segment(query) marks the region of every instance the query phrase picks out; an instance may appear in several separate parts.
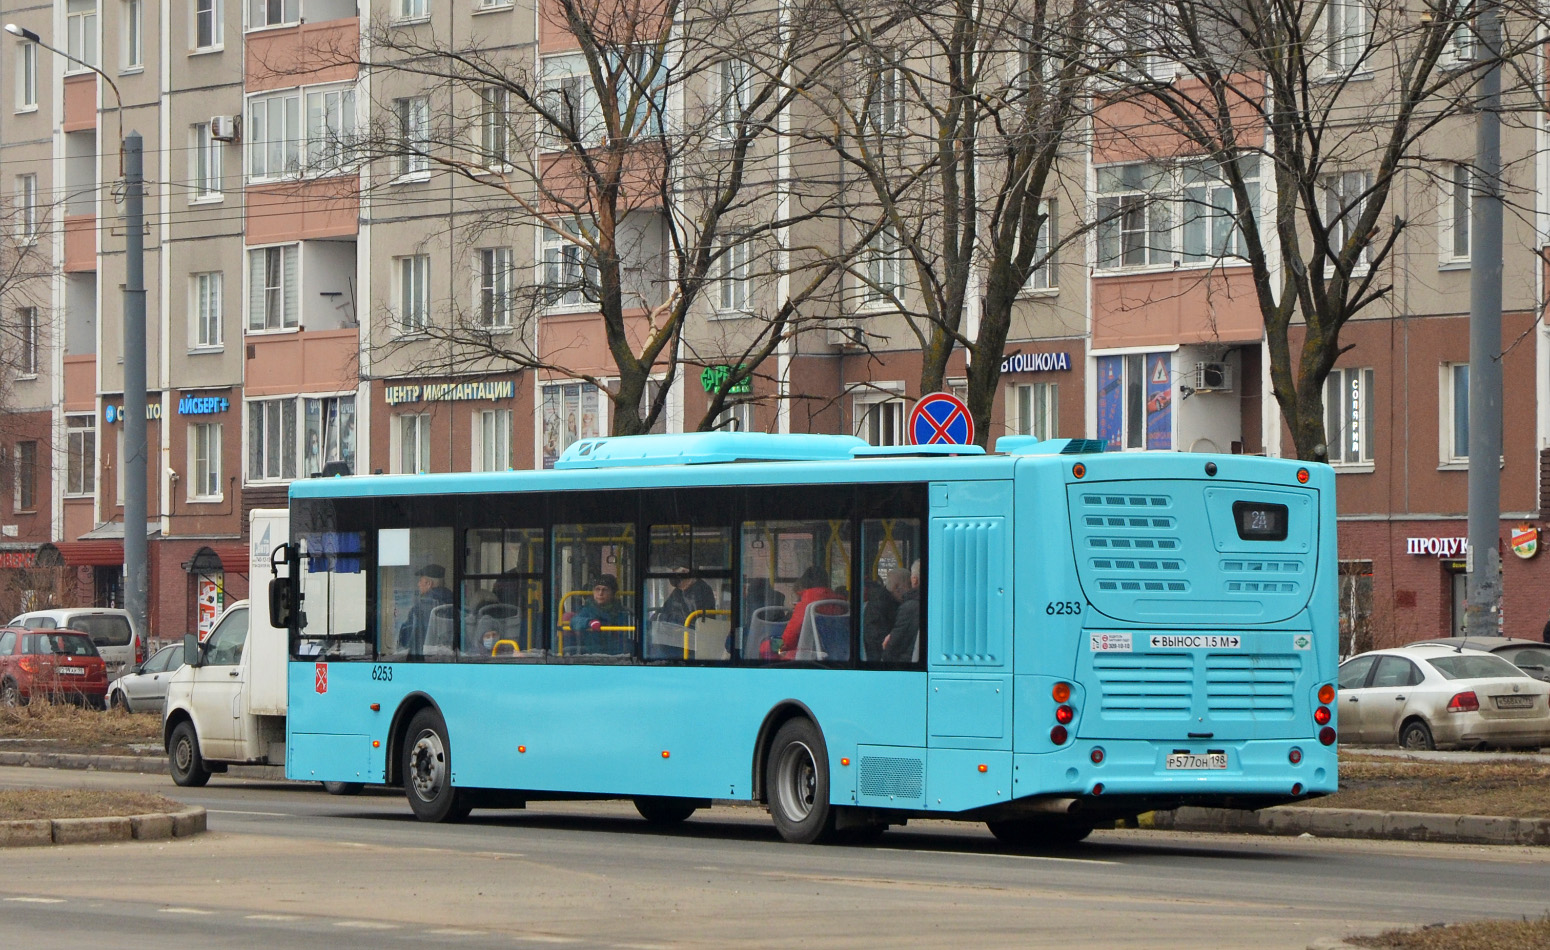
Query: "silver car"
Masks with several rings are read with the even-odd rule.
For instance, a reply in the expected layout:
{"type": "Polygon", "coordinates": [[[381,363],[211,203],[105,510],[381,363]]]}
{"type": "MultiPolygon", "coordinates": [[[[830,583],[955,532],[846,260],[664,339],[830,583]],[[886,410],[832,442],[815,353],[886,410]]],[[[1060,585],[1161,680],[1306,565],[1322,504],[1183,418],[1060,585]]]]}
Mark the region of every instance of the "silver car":
{"type": "Polygon", "coordinates": [[[133,712],[152,711],[161,712],[164,707],[170,681],[174,673],[184,664],[182,642],[161,648],[144,662],[110,684],[108,698],[110,707],[133,712]]]}
{"type": "Polygon", "coordinates": [[[1501,657],[1539,680],[1550,681],[1550,644],[1535,640],[1503,637],[1454,637],[1424,640],[1410,646],[1428,644],[1484,651],[1501,657]]]}
{"type": "Polygon", "coordinates": [[[1540,682],[1500,657],[1478,651],[1434,645],[1413,645],[1401,648],[1375,651],[1352,657],[1339,667],[1339,730],[1342,741],[1376,744],[1397,743],[1406,749],[1508,747],[1537,748],[1550,743],[1550,683],[1540,682]]]}

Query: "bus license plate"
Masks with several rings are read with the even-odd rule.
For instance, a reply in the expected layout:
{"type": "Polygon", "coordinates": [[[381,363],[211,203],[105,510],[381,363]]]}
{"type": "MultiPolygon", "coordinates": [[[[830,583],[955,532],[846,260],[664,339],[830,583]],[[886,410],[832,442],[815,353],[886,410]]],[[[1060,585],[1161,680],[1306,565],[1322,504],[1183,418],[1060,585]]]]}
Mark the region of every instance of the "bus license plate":
{"type": "Polygon", "coordinates": [[[1533,696],[1515,695],[1503,695],[1494,697],[1498,709],[1517,709],[1532,708],[1534,701],[1533,696]]]}
{"type": "Polygon", "coordinates": [[[1166,759],[1166,770],[1225,770],[1228,766],[1226,753],[1191,754],[1187,753],[1174,753],[1168,755],[1166,759]]]}
{"type": "Polygon", "coordinates": [[[73,667],[61,667],[57,669],[59,673],[67,675],[79,675],[84,676],[86,672],[85,668],[73,667]]]}

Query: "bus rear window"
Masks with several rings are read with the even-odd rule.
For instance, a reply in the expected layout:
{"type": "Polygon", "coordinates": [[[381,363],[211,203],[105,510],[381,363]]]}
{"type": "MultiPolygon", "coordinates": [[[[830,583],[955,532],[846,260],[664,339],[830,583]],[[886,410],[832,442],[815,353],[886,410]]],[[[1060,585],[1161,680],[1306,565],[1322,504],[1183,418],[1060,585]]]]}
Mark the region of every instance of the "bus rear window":
{"type": "Polygon", "coordinates": [[[79,630],[89,635],[96,646],[125,646],[131,642],[131,629],[127,618],[116,615],[82,615],[70,618],[67,625],[72,629],[79,630]]]}

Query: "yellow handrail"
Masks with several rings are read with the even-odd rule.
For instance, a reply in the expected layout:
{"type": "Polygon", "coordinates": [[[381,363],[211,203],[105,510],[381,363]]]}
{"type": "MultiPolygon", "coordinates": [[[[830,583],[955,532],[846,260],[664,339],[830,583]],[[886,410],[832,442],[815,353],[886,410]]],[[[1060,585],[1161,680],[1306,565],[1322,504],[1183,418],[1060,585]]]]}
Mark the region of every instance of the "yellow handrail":
{"type": "Polygon", "coordinates": [[[690,652],[690,644],[689,640],[691,631],[694,625],[702,615],[709,616],[731,616],[731,609],[702,609],[691,612],[685,619],[684,626],[685,630],[684,637],[683,658],[688,660],[690,652]]]}

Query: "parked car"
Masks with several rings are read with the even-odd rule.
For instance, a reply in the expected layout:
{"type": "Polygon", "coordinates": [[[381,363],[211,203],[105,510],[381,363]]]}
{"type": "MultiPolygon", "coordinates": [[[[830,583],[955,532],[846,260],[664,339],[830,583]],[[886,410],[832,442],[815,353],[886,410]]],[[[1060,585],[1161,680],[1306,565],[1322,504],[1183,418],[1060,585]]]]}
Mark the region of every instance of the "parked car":
{"type": "Polygon", "coordinates": [[[1412,645],[1427,644],[1478,650],[1500,656],[1537,679],[1550,682],[1550,644],[1539,641],[1504,637],[1454,637],[1424,640],[1412,645]]]}
{"type": "Polygon", "coordinates": [[[1410,749],[1504,747],[1537,748],[1550,743],[1550,684],[1535,679],[1500,657],[1480,651],[1438,645],[1415,645],[1360,654],[1339,667],[1339,731],[1343,741],[1382,744],[1395,743],[1410,749]]]}
{"type": "Polygon", "coordinates": [[[90,636],[83,632],[71,630],[30,631],[24,628],[2,628],[0,632],[0,705],[9,706],[25,705],[33,700],[60,699],[82,703],[98,709],[104,708],[108,681],[104,662],[90,636]]]}
{"type": "Polygon", "coordinates": [[[151,711],[161,712],[164,706],[169,683],[173,675],[183,664],[184,646],[179,642],[159,650],[143,663],[133,667],[109,685],[108,700],[110,706],[132,712],[151,711]]]}
{"type": "Polygon", "coordinates": [[[26,612],[12,619],[9,625],[41,630],[64,628],[88,633],[106,664],[109,678],[116,678],[132,665],[144,660],[143,641],[139,633],[133,627],[128,611],[114,608],[79,608],[56,608],[26,612]]]}

